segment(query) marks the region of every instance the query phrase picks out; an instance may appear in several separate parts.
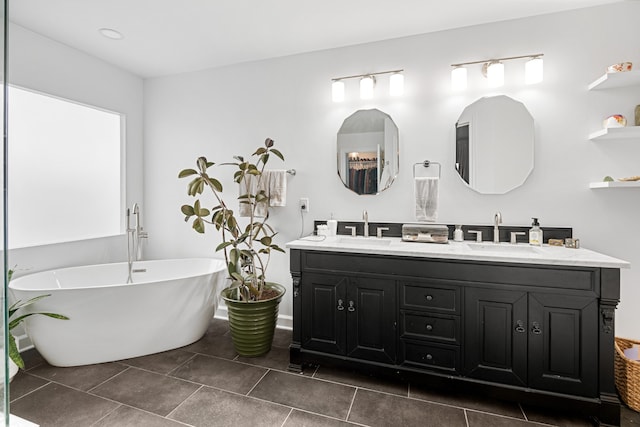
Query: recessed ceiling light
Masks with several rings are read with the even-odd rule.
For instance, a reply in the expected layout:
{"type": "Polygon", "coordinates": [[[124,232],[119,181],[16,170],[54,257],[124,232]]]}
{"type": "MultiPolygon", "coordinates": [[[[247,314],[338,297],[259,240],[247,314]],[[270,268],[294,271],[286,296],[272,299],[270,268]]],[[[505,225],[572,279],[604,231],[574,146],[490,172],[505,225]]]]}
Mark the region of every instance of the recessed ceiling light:
{"type": "Polygon", "coordinates": [[[100,34],[107,38],[114,40],[120,40],[124,38],[123,34],[116,30],[108,28],[101,28],[98,30],[100,34]]]}

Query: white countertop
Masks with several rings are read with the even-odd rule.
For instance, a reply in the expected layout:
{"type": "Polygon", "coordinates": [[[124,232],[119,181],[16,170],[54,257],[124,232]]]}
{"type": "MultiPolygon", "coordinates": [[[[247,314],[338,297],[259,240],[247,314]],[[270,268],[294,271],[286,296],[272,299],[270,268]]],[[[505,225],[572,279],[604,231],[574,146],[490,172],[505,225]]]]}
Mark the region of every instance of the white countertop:
{"type": "Polygon", "coordinates": [[[297,249],[384,255],[446,259],[536,264],[616,268],[630,268],[629,262],[583,248],[575,249],[544,245],[539,247],[521,243],[517,244],[503,243],[496,244],[489,242],[478,243],[469,241],[461,242],[450,241],[446,244],[410,242],[403,241],[399,238],[351,237],[342,235],[333,237],[311,236],[289,242],[285,246],[291,249],[297,249]]]}

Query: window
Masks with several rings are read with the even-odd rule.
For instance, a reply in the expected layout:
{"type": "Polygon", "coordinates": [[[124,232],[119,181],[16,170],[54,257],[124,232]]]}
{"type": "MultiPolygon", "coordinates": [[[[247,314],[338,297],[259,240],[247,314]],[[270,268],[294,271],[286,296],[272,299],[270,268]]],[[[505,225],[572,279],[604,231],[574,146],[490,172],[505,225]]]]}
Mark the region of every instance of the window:
{"type": "Polygon", "coordinates": [[[123,170],[123,115],[67,100],[15,87],[9,87],[9,108],[8,133],[9,140],[8,192],[8,211],[9,247],[14,248],[56,243],[115,235],[121,232],[124,187],[123,170]]]}

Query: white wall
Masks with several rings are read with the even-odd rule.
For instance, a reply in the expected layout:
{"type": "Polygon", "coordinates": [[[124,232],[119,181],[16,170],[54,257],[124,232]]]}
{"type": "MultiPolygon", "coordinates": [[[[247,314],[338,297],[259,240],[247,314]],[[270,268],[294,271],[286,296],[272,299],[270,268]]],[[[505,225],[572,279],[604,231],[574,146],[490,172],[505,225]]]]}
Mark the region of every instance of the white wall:
{"type": "MultiPolygon", "coordinates": [[[[125,114],[126,118],[126,153],[127,207],[136,201],[142,204],[143,190],[142,158],[143,154],[143,83],[142,79],[91,56],[11,23],[9,27],[8,66],[7,81],[12,84],[125,114]]],[[[126,238],[119,236],[11,250],[9,256],[9,267],[17,266],[20,274],[58,267],[126,260],[126,238]]],[[[94,220],[78,205],[76,220],[81,224],[94,220]]],[[[42,204],[41,220],[47,222],[47,206],[42,204]]],[[[9,148],[11,151],[11,132],[9,128],[9,148]]],[[[11,233],[11,217],[9,217],[9,233],[11,233]]],[[[32,179],[47,179],[35,175],[32,179]]],[[[14,188],[9,181],[9,192],[14,188]]],[[[86,159],[90,161],[100,161],[100,159],[86,159]]],[[[37,199],[37,193],[29,196],[37,199]]],[[[65,191],[75,191],[70,188],[65,191]]]]}
{"type": "MultiPolygon", "coordinates": [[[[296,200],[309,196],[311,212],[305,220],[305,233],[311,232],[312,219],[327,219],[332,212],[338,220],[359,219],[365,208],[371,221],[413,221],[412,164],[428,159],[444,164],[440,193],[439,222],[454,224],[490,224],[495,211],[501,211],[506,225],[528,225],[532,216],[539,217],[543,226],[571,226],[584,247],[630,261],[634,268],[622,271],[622,300],[617,313],[618,335],[639,338],[640,311],[636,305],[640,297],[640,223],[640,189],[601,191],[589,190],[588,182],[601,180],[606,174],[619,177],[640,174],[640,145],[639,141],[590,142],[586,136],[599,128],[602,118],[618,112],[632,119],[634,106],[640,103],[639,87],[607,92],[586,92],[587,85],[600,76],[611,62],[631,61],[640,66],[636,40],[640,40],[640,28],[635,22],[640,13],[640,2],[626,2],[614,5],[467,28],[245,64],[145,81],[145,193],[152,258],[211,255],[219,240],[214,232],[199,236],[184,223],[178,207],[187,201],[185,180],[177,180],[178,170],[193,166],[196,156],[203,155],[216,162],[230,160],[233,154],[249,154],[268,136],[285,155],[285,168],[296,168],[298,175],[289,178],[288,206],[277,211],[273,221],[282,244],[299,236],[301,225],[296,200]],[[459,95],[450,91],[450,64],[487,58],[531,54],[544,52],[545,81],[531,88],[522,85],[524,62],[506,62],[506,85],[501,92],[525,103],[536,122],[535,169],[523,186],[505,195],[481,195],[467,188],[454,171],[455,141],[454,123],[466,105],[490,93],[478,67],[469,69],[469,90],[459,95]],[[359,196],[344,188],[336,173],[336,133],[345,117],[361,108],[377,108],[391,115],[400,130],[400,175],[390,189],[377,196],[359,196]],[[331,103],[331,77],[405,68],[405,96],[392,100],[384,92],[384,78],[380,79],[375,99],[365,102],[357,99],[357,83],[347,82],[346,103],[331,103]]],[[[287,255],[274,255],[270,278],[291,288],[287,255]]],[[[290,292],[280,309],[283,315],[291,315],[290,292]]],[[[236,191],[229,178],[223,181],[234,197],[236,191]]]]}

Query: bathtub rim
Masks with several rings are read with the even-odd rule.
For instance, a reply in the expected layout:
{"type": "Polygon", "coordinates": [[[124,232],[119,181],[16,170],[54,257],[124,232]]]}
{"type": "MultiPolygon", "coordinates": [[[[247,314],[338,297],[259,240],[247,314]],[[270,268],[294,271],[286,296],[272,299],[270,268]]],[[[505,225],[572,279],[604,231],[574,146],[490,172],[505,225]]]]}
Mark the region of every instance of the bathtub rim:
{"type": "Polygon", "coordinates": [[[89,269],[93,267],[122,265],[126,266],[127,262],[123,261],[95,264],[91,264],[48,269],[22,275],[18,277],[12,278],[8,285],[8,289],[25,292],[39,292],[46,293],[66,291],[77,291],[95,289],[102,289],[126,286],[139,285],[143,285],[153,283],[162,283],[178,279],[187,279],[216,273],[226,271],[226,265],[224,259],[219,258],[199,257],[189,257],[187,258],[166,258],[135,261],[133,265],[134,269],[142,263],[161,263],[169,261],[187,261],[191,260],[202,261],[206,261],[210,263],[210,268],[199,272],[177,276],[163,277],[152,280],[129,283],[117,283],[92,286],[77,286],[60,288],[56,287],[40,287],[36,288],[20,287],[19,285],[22,279],[33,279],[33,276],[46,274],[63,271],[89,269]]]}

